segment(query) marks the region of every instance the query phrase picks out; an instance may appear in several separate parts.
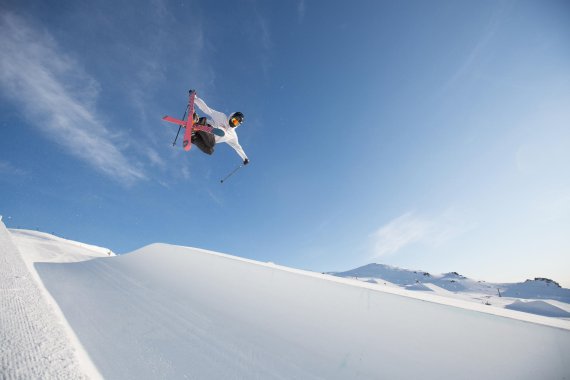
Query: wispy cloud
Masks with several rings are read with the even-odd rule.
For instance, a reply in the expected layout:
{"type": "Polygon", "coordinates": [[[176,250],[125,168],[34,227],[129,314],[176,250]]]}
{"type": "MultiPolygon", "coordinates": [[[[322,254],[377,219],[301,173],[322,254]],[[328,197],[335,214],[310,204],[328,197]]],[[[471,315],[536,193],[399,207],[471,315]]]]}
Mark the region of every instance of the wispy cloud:
{"type": "Polygon", "coordinates": [[[453,87],[475,69],[481,57],[499,29],[505,16],[512,5],[513,1],[509,1],[498,4],[495,11],[491,14],[490,19],[485,27],[482,31],[480,37],[471,49],[459,68],[454,73],[444,86],[443,91],[446,91],[453,87]]]}
{"type": "Polygon", "coordinates": [[[121,136],[114,134],[102,123],[101,118],[94,109],[99,90],[99,84],[84,71],[78,63],[71,58],[61,49],[50,35],[36,30],[19,17],[9,12],[0,15],[0,87],[5,96],[19,106],[33,124],[46,136],[63,146],[70,154],[86,162],[101,172],[123,183],[128,184],[146,178],[146,174],[121,152],[118,142],[121,136]]]}
{"type": "Polygon", "coordinates": [[[299,23],[302,23],[304,19],[306,10],[305,5],[305,0],[301,0],[298,2],[297,11],[297,18],[299,23]]]}
{"type": "Polygon", "coordinates": [[[223,207],[224,205],[223,198],[221,198],[217,195],[210,189],[208,188],[207,192],[211,199],[219,206],[223,207]]]}
{"type": "Polygon", "coordinates": [[[269,27],[269,23],[267,19],[258,12],[257,13],[257,20],[260,32],[259,36],[261,41],[261,46],[267,51],[271,49],[273,44],[269,27]]]}
{"type": "Polygon", "coordinates": [[[0,174],[2,178],[5,177],[26,177],[30,174],[28,172],[13,165],[10,162],[6,161],[0,161],[0,174]]]}
{"type": "Polygon", "coordinates": [[[256,7],[254,7],[254,18],[250,27],[250,31],[254,42],[260,47],[259,52],[258,62],[260,62],[266,80],[269,76],[269,72],[271,67],[271,62],[270,57],[272,49],[274,45],[271,34],[270,27],[271,24],[261,11],[256,7]]]}
{"type": "Polygon", "coordinates": [[[372,236],[375,242],[374,247],[374,252],[375,256],[382,256],[396,252],[406,246],[416,242],[424,238],[427,234],[430,227],[430,223],[410,213],[407,213],[391,221],[387,224],[379,228],[372,236]]]}
{"type": "Polygon", "coordinates": [[[472,227],[452,217],[450,212],[445,213],[441,216],[436,218],[429,218],[418,215],[412,212],[408,212],[394,219],[381,227],[371,235],[373,242],[373,257],[378,257],[396,253],[405,247],[415,244],[421,244],[436,247],[445,243],[471,228],[472,227]]]}

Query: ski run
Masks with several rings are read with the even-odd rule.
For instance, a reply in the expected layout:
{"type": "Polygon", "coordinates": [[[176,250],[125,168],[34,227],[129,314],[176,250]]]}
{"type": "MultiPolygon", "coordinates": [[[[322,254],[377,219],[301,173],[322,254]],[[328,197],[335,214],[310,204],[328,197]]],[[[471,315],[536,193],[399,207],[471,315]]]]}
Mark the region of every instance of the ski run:
{"type": "Polygon", "coordinates": [[[227,379],[540,379],[569,379],[570,373],[567,356],[570,351],[570,321],[563,318],[551,318],[444,296],[434,293],[298,270],[189,247],[154,244],[125,255],[116,256],[107,249],[71,241],[35,231],[9,230],[0,221],[0,379],[227,379]]]}

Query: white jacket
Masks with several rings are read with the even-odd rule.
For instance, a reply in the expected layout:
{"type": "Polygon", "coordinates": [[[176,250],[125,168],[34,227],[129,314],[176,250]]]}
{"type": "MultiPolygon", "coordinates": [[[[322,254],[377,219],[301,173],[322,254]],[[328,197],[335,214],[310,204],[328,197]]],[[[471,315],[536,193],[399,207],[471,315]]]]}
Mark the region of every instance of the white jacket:
{"type": "Polygon", "coordinates": [[[194,103],[200,110],[209,115],[211,119],[209,122],[213,127],[224,130],[225,134],[224,136],[215,136],[216,145],[218,143],[224,142],[231,146],[243,160],[248,159],[243,149],[239,143],[237,134],[235,130],[238,127],[230,127],[229,122],[229,117],[223,113],[209,108],[203,100],[195,96],[194,103]]]}

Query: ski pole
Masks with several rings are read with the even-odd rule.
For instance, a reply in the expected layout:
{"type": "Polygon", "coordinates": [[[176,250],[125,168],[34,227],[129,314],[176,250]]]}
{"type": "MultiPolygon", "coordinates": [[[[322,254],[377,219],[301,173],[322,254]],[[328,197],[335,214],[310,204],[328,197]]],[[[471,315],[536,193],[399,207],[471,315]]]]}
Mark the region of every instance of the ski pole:
{"type": "Polygon", "coordinates": [[[180,125],[176,136],[174,140],[172,145],[175,146],[176,144],[177,139],[179,135],[179,133],[182,127],[182,125],[180,125]]]}
{"type": "MultiPolygon", "coordinates": [[[[175,146],[177,139],[179,135],[179,133],[182,127],[182,125],[180,125],[176,136],[174,140],[172,145],[175,146]]],[[[186,114],[188,110],[188,105],[185,110],[184,114],[182,118],[182,120],[184,120],[186,116],[186,114]]]]}
{"type": "Polygon", "coordinates": [[[237,167],[230,173],[225,177],[219,181],[222,183],[230,177],[241,168],[245,165],[243,164],[241,164],[237,167]]]}

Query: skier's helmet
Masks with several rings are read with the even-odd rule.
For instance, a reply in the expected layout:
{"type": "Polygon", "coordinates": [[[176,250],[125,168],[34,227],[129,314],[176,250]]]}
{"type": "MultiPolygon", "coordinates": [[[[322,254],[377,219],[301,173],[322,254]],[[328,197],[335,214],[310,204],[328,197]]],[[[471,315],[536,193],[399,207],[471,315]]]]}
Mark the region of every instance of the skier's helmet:
{"type": "Polygon", "coordinates": [[[244,117],[243,113],[239,112],[235,112],[231,114],[229,118],[229,122],[230,126],[234,128],[238,126],[242,123],[243,123],[244,117]]]}

